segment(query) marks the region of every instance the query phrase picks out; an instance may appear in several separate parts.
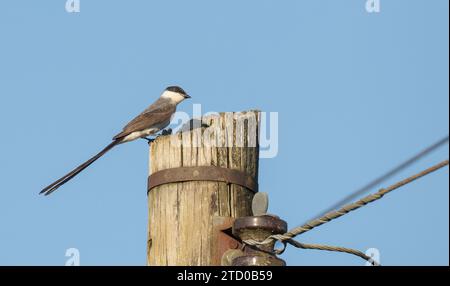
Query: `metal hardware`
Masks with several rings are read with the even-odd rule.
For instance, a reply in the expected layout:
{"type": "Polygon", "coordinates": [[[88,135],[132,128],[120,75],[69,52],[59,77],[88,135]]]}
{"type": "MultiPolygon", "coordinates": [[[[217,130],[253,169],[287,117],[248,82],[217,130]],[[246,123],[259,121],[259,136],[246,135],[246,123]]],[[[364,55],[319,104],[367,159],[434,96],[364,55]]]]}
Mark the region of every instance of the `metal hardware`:
{"type": "MultiPolygon", "coordinates": [[[[248,239],[262,241],[272,234],[284,234],[287,230],[287,223],[275,216],[269,215],[265,215],[261,216],[253,216],[236,218],[233,225],[233,235],[240,238],[241,242],[248,239]]],[[[275,242],[260,246],[259,247],[246,245],[244,249],[245,255],[234,258],[232,264],[234,266],[254,266],[258,265],[265,266],[283,266],[287,264],[281,259],[280,259],[273,254],[275,242]]]]}
{"type": "Polygon", "coordinates": [[[256,193],[258,190],[258,184],[255,179],[255,178],[241,171],[237,170],[213,166],[198,166],[196,167],[182,167],[165,169],[151,174],[148,178],[148,191],[157,186],[170,183],[175,183],[191,181],[215,181],[235,184],[246,188],[256,193]]]}
{"type": "Polygon", "coordinates": [[[216,237],[217,245],[215,248],[215,255],[213,255],[213,265],[220,265],[227,266],[231,265],[232,260],[238,256],[243,255],[242,251],[239,250],[242,246],[241,242],[235,238],[232,234],[232,226],[235,219],[232,217],[228,217],[218,216],[213,218],[213,231],[212,235],[216,237]]]}

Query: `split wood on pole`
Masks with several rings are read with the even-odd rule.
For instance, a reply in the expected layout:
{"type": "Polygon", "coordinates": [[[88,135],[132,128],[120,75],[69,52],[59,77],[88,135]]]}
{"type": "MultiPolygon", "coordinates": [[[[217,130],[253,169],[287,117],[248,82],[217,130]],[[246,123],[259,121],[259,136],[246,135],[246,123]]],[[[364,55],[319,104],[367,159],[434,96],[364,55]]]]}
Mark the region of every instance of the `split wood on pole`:
{"type": "Polygon", "coordinates": [[[254,194],[257,190],[259,151],[259,110],[235,113],[222,113],[201,118],[202,124],[208,125],[171,135],[158,137],[150,146],[148,206],[149,210],[148,224],[147,265],[219,265],[220,242],[215,231],[216,218],[233,218],[252,215],[251,202],[254,194]],[[214,166],[219,168],[207,168],[203,166],[214,166]]]}

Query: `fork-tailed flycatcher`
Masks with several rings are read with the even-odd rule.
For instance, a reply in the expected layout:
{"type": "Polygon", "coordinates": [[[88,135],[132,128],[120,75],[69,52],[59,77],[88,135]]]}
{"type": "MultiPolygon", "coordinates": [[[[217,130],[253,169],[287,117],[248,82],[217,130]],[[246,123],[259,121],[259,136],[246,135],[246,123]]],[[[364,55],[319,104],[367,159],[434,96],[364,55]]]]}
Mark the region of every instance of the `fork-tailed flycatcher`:
{"type": "Polygon", "coordinates": [[[183,89],[177,86],[169,86],[164,91],[156,102],[155,102],[127,124],[120,133],[113,137],[113,141],[97,154],[67,174],[43,189],[40,193],[41,194],[49,195],[78,174],[114,147],[119,144],[135,140],[139,138],[145,138],[158,132],[168,126],[176,110],[177,105],[186,99],[190,97],[183,89]]]}

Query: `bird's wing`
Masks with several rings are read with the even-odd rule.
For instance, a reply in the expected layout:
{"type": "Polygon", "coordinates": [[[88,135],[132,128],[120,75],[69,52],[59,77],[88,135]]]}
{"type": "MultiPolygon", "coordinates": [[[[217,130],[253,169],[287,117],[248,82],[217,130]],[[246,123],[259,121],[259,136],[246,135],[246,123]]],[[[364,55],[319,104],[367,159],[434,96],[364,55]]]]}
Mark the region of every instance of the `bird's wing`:
{"type": "Polygon", "coordinates": [[[167,126],[170,122],[171,117],[176,110],[176,106],[172,104],[168,103],[161,102],[158,100],[144,111],[132,120],[124,127],[122,132],[113,137],[113,140],[117,140],[126,136],[136,131],[141,131],[152,127],[159,126],[167,124],[167,126]]]}

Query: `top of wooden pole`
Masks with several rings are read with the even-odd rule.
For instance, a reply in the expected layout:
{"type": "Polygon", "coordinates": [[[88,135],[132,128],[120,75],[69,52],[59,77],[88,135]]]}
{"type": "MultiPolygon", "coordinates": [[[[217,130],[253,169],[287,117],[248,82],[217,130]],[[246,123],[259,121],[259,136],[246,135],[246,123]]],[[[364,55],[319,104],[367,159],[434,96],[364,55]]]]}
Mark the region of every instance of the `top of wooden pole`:
{"type": "MultiPolygon", "coordinates": [[[[252,215],[251,206],[254,192],[238,184],[220,181],[184,181],[157,185],[148,194],[149,209],[148,265],[219,265],[224,248],[219,242],[217,221],[226,221],[232,218],[252,215]]],[[[166,170],[183,167],[193,167],[214,166],[242,172],[253,178],[257,183],[258,173],[259,147],[259,111],[245,111],[204,116],[200,120],[209,127],[201,127],[168,136],[158,137],[151,145],[149,175],[166,170]]]]}

